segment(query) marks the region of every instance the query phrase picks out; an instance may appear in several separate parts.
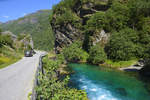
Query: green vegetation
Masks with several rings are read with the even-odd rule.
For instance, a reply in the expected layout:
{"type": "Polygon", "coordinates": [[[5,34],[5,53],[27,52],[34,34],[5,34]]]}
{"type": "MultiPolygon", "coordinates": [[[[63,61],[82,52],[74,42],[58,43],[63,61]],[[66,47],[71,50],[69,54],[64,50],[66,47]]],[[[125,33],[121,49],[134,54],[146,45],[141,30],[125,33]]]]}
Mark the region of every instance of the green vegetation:
{"type": "Polygon", "coordinates": [[[21,59],[23,52],[23,48],[16,44],[20,44],[20,42],[18,41],[13,41],[11,37],[11,35],[7,34],[1,34],[0,32],[0,69],[5,67],[19,60],[20,59],[21,59]]]}
{"type": "MultiPolygon", "coordinates": [[[[112,67],[126,67],[136,63],[138,59],[148,59],[150,56],[150,38],[149,40],[150,34],[150,1],[146,0],[108,0],[108,2],[103,1],[99,0],[62,0],[59,4],[53,7],[53,14],[50,19],[56,27],[63,26],[69,24],[75,28],[75,29],[80,30],[84,38],[82,42],[76,41],[70,45],[68,45],[63,49],[61,53],[56,56],[57,60],[55,61],[51,60],[47,55],[43,60],[44,74],[40,73],[39,80],[39,84],[36,89],[38,98],[38,100],[49,100],[47,99],[56,100],[88,100],[85,91],[69,88],[68,85],[69,77],[62,77],[59,73],[59,69],[62,68],[62,64],[65,64],[65,60],[69,62],[84,62],[86,61],[93,64],[101,64],[103,63],[112,67]],[[95,41],[102,30],[103,30],[110,35],[109,39],[106,44],[100,42],[93,46],[95,41]],[[105,7],[109,9],[103,10],[99,10],[98,6],[105,7]],[[92,12],[87,7],[84,8],[84,6],[92,5],[92,12]],[[87,13],[90,12],[90,14],[85,15],[78,10],[82,10],[87,13]]],[[[62,32],[66,33],[63,30],[62,32]]],[[[52,56],[54,55],[49,55],[52,56]]]]}
{"type": "Polygon", "coordinates": [[[107,57],[104,51],[104,47],[103,49],[100,45],[96,45],[90,48],[89,53],[89,54],[85,51],[82,49],[82,43],[78,41],[75,42],[69,46],[63,49],[62,53],[57,55],[57,57],[60,61],[62,64],[66,59],[66,61],[71,62],[88,62],[93,64],[97,64],[104,63],[107,57]]]}
{"type": "Polygon", "coordinates": [[[2,30],[0,27],[0,35],[2,31],[2,30]]]}
{"type": "Polygon", "coordinates": [[[35,13],[31,14],[30,14],[17,20],[12,21],[5,23],[1,24],[0,27],[5,31],[9,30],[10,31],[17,35],[24,34],[30,34],[32,37],[34,44],[34,48],[36,49],[45,50],[47,51],[53,49],[54,43],[54,38],[53,33],[51,29],[51,26],[49,22],[49,16],[51,15],[52,11],[50,10],[41,10],[35,13]]]}
{"type": "Polygon", "coordinates": [[[10,58],[3,56],[1,56],[0,59],[0,69],[5,67],[16,62],[20,59],[21,59],[21,56],[16,58],[14,57],[8,57],[10,58]]]}
{"type": "Polygon", "coordinates": [[[28,35],[24,34],[19,34],[17,38],[18,41],[19,39],[19,41],[23,39],[28,35]]]}
{"type": "MultiPolygon", "coordinates": [[[[53,14],[58,14],[60,15],[55,16],[57,17],[56,18],[55,25],[67,25],[68,23],[73,25],[75,27],[79,29],[83,28],[82,27],[81,23],[79,22],[81,22],[81,18],[78,16],[77,16],[75,12],[74,13],[72,9],[75,9],[76,4],[81,1],[79,0],[64,0],[62,1],[60,3],[53,7],[53,14]],[[60,14],[58,13],[62,13],[60,14]]],[[[50,21],[51,23],[52,19],[52,17],[50,21]]]]}
{"type": "MultiPolygon", "coordinates": [[[[73,42],[71,45],[67,45],[62,51],[61,53],[56,56],[57,60],[53,61],[47,55],[43,60],[44,74],[40,73],[39,80],[39,84],[36,89],[38,98],[38,100],[49,100],[47,99],[56,100],[88,100],[85,91],[69,88],[68,85],[69,77],[63,77],[59,74],[60,70],[65,62],[65,60],[69,62],[83,62],[87,61],[93,64],[101,64],[103,63],[112,67],[118,68],[119,67],[126,67],[136,63],[138,59],[148,59],[150,56],[150,38],[149,40],[150,34],[150,1],[146,0],[109,0],[106,2],[103,0],[62,0],[59,4],[53,7],[53,15],[50,20],[56,27],[63,26],[69,24],[75,28],[75,29],[80,30],[84,38],[84,40],[80,42],[78,41],[73,42]],[[102,30],[103,30],[110,35],[109,39],[106,44],[99,42],[94,46],[94,41],[97,40],[97,36],[99,35],[102,30]],[[78,10],[86,11],[91,13],[86,15],[85,15],[78,10]],[[106,10],[99,10],[98,6],[109,8],[106,10]],[[92,7],[93,12],[88,9],[88,4],[93,6],[92,7]]],[[[66,33],[63,30],[62,32],[66,33]]],[[[49,55],[52,56],[54,55],[49,55]]]]}
{"type": "Polygon", "coordinates": [[[7,32],[9,33],[5,32],[2,32],[1,30],[0,35],[0,68],[3,68],[9,65],[14,63],[23,57],[24,51],[27,50],[31,49],[30,40],[31,42],[31,36],[29,35],[24,34],[20,35],[17,38],[14,34],[7,32]]]}
{"type": "Polygon", "coordinates": [[[107,58],[103,48],[98,45],[94,45],[96,46],[91,47],[89,51],[89,55],[90,55],[88,59],[89,62],[93,64],[97,64],[104,63],[106,59],[107,58]]]}
{"type": "Polygon", "coordinates": [[[88,57],[88,53],[85,52],[82,48],[82,43],[78,41],[75,42],[68,47],[64,48],[63,50],[63,54],[66,60],[72,62],[78,62],[76,61],[86,62],[86,61],[88,57]]]}
{"type": "Polygon", "coordinates": [[[108,66],[114,68],[128,67],[137,63],[137,62],[136,58],[135,60],[121,61],[117,61],[115,62],[111,60],[105,60],[105,62],[104,66],[108,66]]]}
{"type": "Polygon", "coordinates": [[[85,91],[79,90],[72,88],[70,88],[66,85],[68,85],[69,78],[68,76],[63,79],[58,77],[60,76],[57,75],[58,69],[60,67],[61,67],[59,60],[58,61],[54,61],[48,58],[50,57],[47,56],[43,58],[43,62],[44,72],[45,72],[44,74],[40,73],[39,80],[39,84],[36,89],[37,93],[37,100],[42,100],[40,99],[46,100],[50,100],[48,99],[53,100],[88,100],[87,96],[85,91]]]}
{"type": "Polygon", "coordinates": [[[77,14],[75,14],[70,10],[64,8],[63,10],[63,14],[61,16],[57,16],[56,19],[56,24],[59,25],[63,25],[69,23],[73,24],[74,25],[76,26],[74,27],[78,27],[82,25],[79,25],[78,21],[79,22],[80,22],[80,18],[77,16],[75,15],[77,14]]]}
{"type": "Polygon", "coordinates": [[[0,33],[0,47],[4,46],[2,45],[7,45],[11,47],[12,47],[13,43],[13,40],[12,40],[10,35],[6,34],[7,35],[1,35],[0,33]]]}
{"type": "Polygon", "coordinates": [[[120,60],[125,61],[133,59],[137,57],[137,58],[142,56],[143,52],[142,53],[142,48],[140,46],[139,47],[137,43],[139,38],[136,31],[135,31],[131,29],[128,28],[121,30],[118,32],[116,32],[112,33],[112,37],[111,35],[109,43],[106,46],[106,51],[109,59],[115,60],[118,61],[120,60]]]}
{"type": "MultiPolygon", "coordinates": [[[[57,5],[53,8],[54,12],[53,11],[53,15],[57,15],[59,16],[55,18],[56,20],[56,25],[63,25],[67,23],[68,23],[74,26],[78,25],[77,29],[80,29],[84,34],[84,38],[85,36],[82,46],[84,48],[79,48],[86,50],[89,54],[89,62],[95,63],[99,63],[103,62],[106,57],[101,61],[97,61],[93,59],[101,58],[100,55],[102,55],[106,53],[108,61],[114,61],[110,63],[113,63],[118,64],[117,66],[124,64],[121,62],[125,62],[124,65],[133,64],[129,61],[133,62],[138,60],[136,59],[148,59],[150,56],[149,50],[150,40],[150,1],[146,0],[108,0],[108,2],[101,0],[63,0],[57,5]],[[107,44],[101,42],[97,43],[103,48],[104,46],[105,53],[99,52],[104,50],[96,50],[96,52],[93,52],[92,48],[94,48],[93,46],[93,42],[103,29],[106,33],[111,35],[107,44]],[[79,14],[80,10],[79,8],[80,8],[84,11],[89,14],[85,15],[79,14]],[[108,8],[106,10],[102,10],[99,8],[104,7],[108,8]],[[90,8],[92,5],[92,9],[96,10],[91,13],[90,8]],[[97,52],[97,56],[93,57],[92,55],[96,55],[97,52]],[[69,19],[68,15],[72,16],[69,19]],[[83,19],[83,22],[79,21],[83,19]],[[59,21],[60,19],[61,17],[61,21],[59,21]],[[127,61],[128,64],[126,64],[127,61]],[[91,6],[90,5],[91,2],[91,6]]],[[[75,48],[72,50],[70,49],[66,50],[66,58],[70,60],[78,59],[75,55],[73,59],[71,59],[73,56],[70,51],[76,51],[75,48]]],[[[80,53],[76,52],[79,54],[75,54],[81,56],[80,53]]]]}

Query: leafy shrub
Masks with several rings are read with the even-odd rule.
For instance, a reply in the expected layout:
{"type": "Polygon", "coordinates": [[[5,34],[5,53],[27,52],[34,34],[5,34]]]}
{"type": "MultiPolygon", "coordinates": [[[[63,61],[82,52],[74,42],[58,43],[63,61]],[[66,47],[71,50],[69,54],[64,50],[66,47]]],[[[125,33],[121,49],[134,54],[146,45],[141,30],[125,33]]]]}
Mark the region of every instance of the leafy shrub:
{"type": "Polygon", "coordinates": [[[69,9],[65,8],[60,8],[63,9],[62,14],[57,16],[56,17],[56,23],[54,24],[59,25],[63,25],[69,23],[70,23],[76,27],[82,26],[80,24],[80,18],[74,13],[69,9]]]}
{"type": "Polygon", "coordinates": [[[150,16],[150,1],[148,0],[129,0],[128,3],[128,7],[130,10],[130,17],[129,24],[128,25],[134,28],[136,27],[137,29],[140,25],[138,23],[141,19],[142,18],[146,16],[150,16]]]}
{"type": "Polygon", "coordinates": [[[80,3],[85,3],[85,4],[89,2],[90,2],[96,5],[107,5],[107,1],[103,0],[79,0],[82,2],[80,3]]]}
{"type": "Polygon", "coordinates": [[[19,41],[23,39],[28,35],[24,34],[19,34],[17,38],[19,41]]]}
{"type": "Polygon", "coordinates": [[[96,30],[104,28],[105,26],[108,22],[107,20],[104,12],[97,12],[99,13],[95,13],[87,22],[87,23],[86,27],[89,27],[87,28],[86,29],[92,32],[94,32],[96,30]]]}
{"type": "Polygon", "coordinates": [[[106,19],[108,22],[108,23],[105,28],[106,31],[113,32],[111,31],[115,30],[117,31],[126,27],[128,23],[130,15],[129,13],[129,9],[125,3],[122,3],[114,0],[112,3],[111,7],[107,10],[105,16],[106,14],[106,19]]]}
{"type": "Polygon", "coordinates": [[[13,41],[10,35],[1,35],[0,33],[0,47],[3,45],[7,45],[11,47],[13,46],[13,41]]]}
{"type": "Polygon", "coordinates": [[[90,48],[88,61],[93,64],[96,64],[103,63],[106,59],[107,58],[103,48],[98,45],[96,45],[90,48]]]}
{"type": "Polygon", "coordinates": [[[139,21],[138,26],[139,31],[140,29],[139,34],[139,39],[140,37],[139,42],[145,47],[149,47],[147,46],[150,42],[150,37],[149,39],[150,35],[150,17],[144,17],[139,21]]]}
{"type": "Polygon", "coordinates": [[[109,59],[116,60],[131,60],[131,59],[136,57],[137,54],[137,56],[139,55],[140,57],[142,50],[141,48],[141,51],[138,47],[140,46],[134,43],[137,43],[138,39],[138,35],[137,34],[134,30],[127,28],[122,30],[120,32],[116,32],[112,33],[112,35],[108,44],[105,49],[106,49],[107,54],[109,59]]]}
{"type": "Polygon", "coordinates": [[[111,32],[115,30],[118,31],[121,29],[125,28],[127,24],[128,20],[128,17],[127,19],[125,15],[118,14],[114,11],[111,9],[107,11],[106,14],[107,19],[109,23],[106,25],[105,30],[109,32],[111,32]]]}
{"type": "Polygon", "coordinates": [[[60,8],[68,8],[72,9],[75,8],[73,7],[77,5],[75,4],[81,1],[79,0],[62,0],[61,2],[53,7],[53,11],[56,13],[60,13],[62,9],[60,8]]]}
{"type": "Polygon", "coordinates": [[[42,60],[44,68],[48,71],[53,71],[53,70],[58,68],[59,66],[59,65],[58,61],[53,61],[48,58],[48,56],[47,56],[42,59],[42,60]]]}
{"type": "Polygon", "coordinates": [[[132,42],[128,42],[124,39],[118,39],[111,41],[108,48],[107,55],[108,53],[108,58],[114,60],[123,60],[124,61],[129,60],[133,57],[135,57],[133,53],[134,51],[134,44],[132,42]]]}
{"type": "Polygon", "coordinates": [[[150,42],[148,45],[144,45],[147,47],[144,48],[144,52],[143,55],[145,59],[150,59],[150,42]]]}
{"type": "Polygon", "coordinates": [[[56,59],[57,57],[57,59],[60,63],[61,64],[65,63],[65,58],[62,52],[61,54],[57,54],[56,59]]]}
{"type": "Polygon", "coordinates": [[[75,62],[78,61],[86,61],[88,57],[88,55],[82,48],[82,43],[78,41],[75,42],[68,47],[64,48],[63,51],[64,56],[67,61],[75,62]]]}
{"type": "Polygon", "coordinates": [[[56,62],[58,62],[59,61],[55,61],[48,59],[48,56],[47,56],[43,58],[43,65],[45,72],[46,73],[42,74],[40,72],[39,80],[39,84],[36,88],[37,96],[37,100],[42,100],[40,99],[45,100],[88,100],[87,96],[85,92],[85,91],[69,88],[67,85],[68,85],[69,78],[68,76],[63,79],[60,80],[57,76],[56,74],[56,70],[59,68],[60,64],[56,62]]]}

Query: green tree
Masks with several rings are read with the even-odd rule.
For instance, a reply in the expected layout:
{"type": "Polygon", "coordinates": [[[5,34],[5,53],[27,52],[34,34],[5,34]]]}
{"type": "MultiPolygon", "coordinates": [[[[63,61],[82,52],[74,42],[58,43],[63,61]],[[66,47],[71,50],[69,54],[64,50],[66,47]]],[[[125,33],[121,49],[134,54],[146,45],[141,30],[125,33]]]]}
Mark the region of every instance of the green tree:
{"type": "Polygon", "coordinates": [[[129,9],[125,3],[122,3],[118,1],[114,0],[112,3],[111,7],[106,12],[106,20],[109,22],[106,26],[105,30],[109,31],[110,32],[115,31],[113,30],[118,31],[121,29],[125,28],[127,26],[130,16],[129,9]]]}
{"type": "Polygon", "coordinates": [[[68,47],[64,48],[63,51],[64,56],[67,61],[75,62],[78,61],[86,61],[87,57],[88,59],[88,54],[83,50],[82,49],[82,43],[78,41],[75,42],[68,47]]]}
{"type": "Polygon", "coordinates": [[[115,60],[119,61],[117,60],[129,60],[136,57],[137,56],[141,56],[142,50],[142,48],[140,51],[139,46],[138,44],[137,46],[138,37],[137,32],[129,28],[125,28],[127,29],[124,29],[119,32],[113,32],[110,38],[110,40],[106,47],[105,48],[106,51],[109,59],[115,60]]]}
{"type": "Polygon", "coordinates": [[[91,34],[95,32],[96,30],[100,29],[100,30],[104,28],[105,28],[105,27],[108,22],[106,18],[106,16],[104,12],[97,12],[99,13],[95,13],[87,22],[86,28],[91,34]]]}
{"type": "Polygon", "coordinates": [[[3,46],[1,45],[6,45],[12,47],[13,47],[13,41],[10,35],[6,34],[7,35],[0,35],[0,45],[3,46]]]}
{"type": "Polygon", "coordinates": [[[148,0],[129,0],[128,5],[128,6],[130,10],[130,17],[129,24],[128,25],[132,27],[133,28],[139,27],[137,26],[138,24],[137,23],[139,22],[141,18],[146,16],[150,16],[150,1],[148,0]]]}
{"type": "Polygon", "coordinates": [[[89,62],[93,64],[97,64],[104,63],[104,62],[106,59],[107,58],[103,48],[98,45],[94,45],[96,46],[91,47],[89,51],[89,55],[88,62],[89,62]]]}

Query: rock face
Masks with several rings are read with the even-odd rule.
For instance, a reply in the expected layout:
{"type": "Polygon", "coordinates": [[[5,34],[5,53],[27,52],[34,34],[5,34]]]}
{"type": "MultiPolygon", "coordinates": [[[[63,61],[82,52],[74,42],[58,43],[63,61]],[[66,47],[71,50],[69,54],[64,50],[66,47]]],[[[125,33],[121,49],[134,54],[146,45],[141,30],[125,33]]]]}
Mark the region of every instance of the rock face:
{"type": "Polygon", "coordinates": [[[23,24],[27,23],[34,24],[38,23],[38,19],[33,17],[34,18],[25,18],[22,20],[18,21],[18,24],[23,24]]]}
{"type": "Polygon", "coordinates": [[[7,34],[11,36],[14,41],[17,39],[17,36],[13,34],[13,33],[9,31],[6,31],[1,33],[5,35],[7,34]]]}
{"type": "MultiPolygon", "coordinates": [[[[109,8],[108,7],[106,4],[108,0],[98,0],[95,2],[102,2],[104,3],[100,3],[94,4],[96,3],[91,1],[82,3],[81,0],[76,0],[76,2],[72,8],[68,8],[73,12],[71,13],[75,15],[81,20],[75,23],[79,23],[81,26],[81,28],[75,26],[72,22],[68,22],[63,24],[58,24],[57,21],[58,17],[63,15],[64,14],[59,11],[55,11],[56,10],[61,9],[63,8],[58,8],[54,9],[54,11],[52,18],[51,23],[53,31],[55,35],[55,47],[56,53],[58,53],[62,51],[62,48],[71,44],[76,40],[85,41],[85,37],[86,37],[84,32],[84,28],[82,27],[86,26],[87,22],[92,15],[100,11],[105,11],[109,8]]],[[[104,44],[108,41],[109,37],[109,34],[107,33],[102,29],[98,34],[92,36],[92,43],[90,44],[95,45],[96,43],[103,42],[104,42],[104,44]]]]}
{"type": "Polygon", "coordinates": [[[77,29],[72,26],[71,24],[67,24],[66,26],[59,26],[59,28],[53,27],[53,30],[55,34],[55,48],[56,52],[59,52],[57,53],[61,52],[62,48],[69,45],[73,43],[74,41],[80,39],[78,40],[83,40],[83,36],[81,32],[79,32],[81,31],[77,29]]]}
{"type": "Polygon", "coordinates": [[[103,31],[102,29],[101,32],[98,32],[100,33],[94,36],[93,37],[94,40],[92,41],[93,45],[95,45],[100,42],[102,44],[106,44],[109,38],[110,34],[109,33],[105,33],[104,29],[103,31]]]}

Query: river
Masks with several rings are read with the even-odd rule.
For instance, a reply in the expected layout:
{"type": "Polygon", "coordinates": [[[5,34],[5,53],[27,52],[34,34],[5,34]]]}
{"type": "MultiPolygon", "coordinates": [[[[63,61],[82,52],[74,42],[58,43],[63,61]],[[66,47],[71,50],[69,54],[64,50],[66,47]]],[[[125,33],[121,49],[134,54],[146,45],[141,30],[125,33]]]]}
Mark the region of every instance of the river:
{"type": "Polygon", "coordinates": [[[73,72],[74,71],[76,72],[70,76],[70,85],[71,87],[81,89],[86,91],[87,93],[88,98],[91,100],[150,100],[150,94],[145,87],[145,83],[139,80],[139,79],[132,75],[114,70],[106,68],[95,66],[84,64],[69,64],[68,66],[72,68],[73,72]]]}

